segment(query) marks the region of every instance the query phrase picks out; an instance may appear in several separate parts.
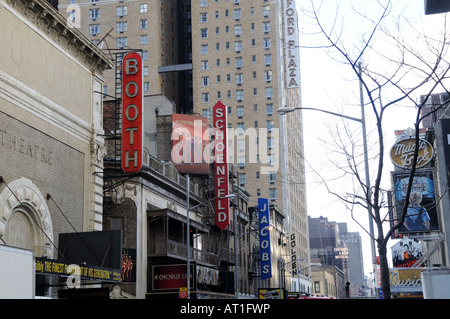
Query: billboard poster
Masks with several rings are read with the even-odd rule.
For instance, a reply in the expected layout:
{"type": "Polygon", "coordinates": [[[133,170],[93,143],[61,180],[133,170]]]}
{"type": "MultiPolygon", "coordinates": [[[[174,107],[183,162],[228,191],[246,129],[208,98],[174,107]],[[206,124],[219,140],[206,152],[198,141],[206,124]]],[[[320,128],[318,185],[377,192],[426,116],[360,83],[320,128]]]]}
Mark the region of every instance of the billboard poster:
{"type": "Polygon", "coordinates": [[[134,249],[124,248],[122,254],[122,282],[136,282],[136,249],[134,249]]]}
{"type": "Polygon", "coordinates": [[[415,263],[422,255],[422,246],[418,243],[412,240],[407,238],[403,238],[403,239],[391,247],[393,266],[395,268],[412,267],[415,263]]]}
{"type": "Polygon", "coordinates": [[[228,148],[227,131],[228,126],[227,121],[227,107],[219,101],[214,105],[213,110],[214,147],[214,164],[215,196],[216,225],[223,231],[230,223],[229,208],[229,198],[225,198],[225,196],[229,195],[229,173],[227,146],[228,148]]]}
{"type": "Polygon", "coordinates": [[[142,58],[137,52],[130,52],[123,58],[122,77],[122,158],[121,156],[122,170],[126,173],[138,173],[142,167],[143,151],[143,91],[142,58]]]}
{"type": "MultiPolygon", "coordinates": [[[[439,229],[438,225],[437,206],[435,197],[434,176],[432,170],[420,170],[416,172],[413,180],[409,203],[404,224],[398,230],[398,234],[409,235],[420,233],[435,231],[439,229]]],[[[394,196],[394,207],[396,214],[396,219],[398,220],[406,203],[405,202],[406,193],[409,180],[409,172],[402,173],[392,172],[392,180],[394,196]]]]}
{"type": "Polygon", "coordinates": [[[209,173],[209,153],[204,153],[205,147],[209,142],[208,118],[194,115],[176,114],[172,114],[172,152],[171,154],[172,160],[178,172],[183,173],[206,175],[209,173]]]}
{"type": "Polygon", "coordinates": [[[260,250],[261,277],[262,280],[269,279],[272,277],[271,260],[270,232],[268,228],[270,225],[269,204],[269,200],[266,198],[258,198],[259,224],[260,250]]]}

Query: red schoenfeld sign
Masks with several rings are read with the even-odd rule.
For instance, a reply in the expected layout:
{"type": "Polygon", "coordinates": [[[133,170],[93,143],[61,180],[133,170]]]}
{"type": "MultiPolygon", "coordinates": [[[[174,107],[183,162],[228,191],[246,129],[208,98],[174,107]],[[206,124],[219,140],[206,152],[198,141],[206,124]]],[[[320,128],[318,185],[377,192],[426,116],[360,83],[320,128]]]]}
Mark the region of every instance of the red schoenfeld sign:
{"type": "Polygon", "coordinates": [[[122,156],[121,160],[122,166],[122,170],[126,173],[135,173],[139,172],[142,166],[143,148],[143,109],[142,105],[143,97],[142,59],[138,53],[133,52],[128,54],[123,58],[122,75],[122,156]]]}
{"type": "Polygon", "coordinates": [[[218,101],[213,108],[213,124],[215,140],[214,141],[214,160],[215,188],[215,195],[216,225],[223,230],[228,226],[230,221],[229,210],[229,198],[222,198],[229,194],[228,156],[227,149],[227,106],[218,101]]]}

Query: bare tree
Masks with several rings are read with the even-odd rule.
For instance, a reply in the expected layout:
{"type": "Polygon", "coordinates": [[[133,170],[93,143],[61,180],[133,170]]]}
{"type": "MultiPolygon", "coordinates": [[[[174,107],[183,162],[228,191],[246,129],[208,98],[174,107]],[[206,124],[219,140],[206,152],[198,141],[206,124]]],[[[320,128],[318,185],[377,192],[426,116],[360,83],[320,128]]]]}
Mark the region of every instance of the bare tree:
{"type": "MultiPolygon", "coordinates": [[[[408,112],[416,112],[415,122],[410,124],[416,129],[416,146],[406,194],[405,203],[409,203],[413,178],[416,171],[420,123],[427,114],[421,114],[427,99],[417,100],[419,94],[428,97],[437,92],[448,92],[444,83],[447,79],[449,71],[448,51],[450,47],[446,18],[442,18],[442,23],[429,34],[411,23],[403,10],[409,4],[403,1],[383,0],[370,1],[370,8],[364,10],[352,7],[345,16],[340,16],[341,2],[336,8],[334,18],[322,20],[321,15],[330,1],[317,1],[311,0],[308,7],[301,10],[325,41],[321,44],[308,47],[312,49],[325,49],[332,59],[347,66],[348,70],[360,83],[364,98],[364,108],[369,111],[374,124],[369,129],[370,134],[376,136],[370,150],[374,154],[369,160],[372,174],[369,184],[365,178],[363,155],[354,134],[349,130],[336,130],[335,146],[346,162],[335,162],[331,164],[341,171],[342,176],[351,175],[354,183],[351,191],[343,193],[341,189],[332,189],[327,186],[329,192],[335,195],[353,211],[358,205],[368,210],[375,227],[373,234],[380,260],[382,298],[391,299],[387,253],[387,244],[393,232],[403,225],[409,204],[404,205],[403,210],[393,226],[389,224],[384,211],[386,204],[382,182],[386,169],[384,160],[386,151],[384,127],[384,121],[390,109],[399,106],[408,106],[408,112]],[[362,25],[360,37],[357,43],[348,37],[344,29],[353,18],[361,20],[362,25]],[[401,1],[404,8],[399,7],[401,1]]],[[[362,228],[361,216],[352,215],[362,228]]],[[[367,233],[373,235],[365,227],[367,233]]],[[[323,182],[327,185],[325,178],[323,182]]]]}

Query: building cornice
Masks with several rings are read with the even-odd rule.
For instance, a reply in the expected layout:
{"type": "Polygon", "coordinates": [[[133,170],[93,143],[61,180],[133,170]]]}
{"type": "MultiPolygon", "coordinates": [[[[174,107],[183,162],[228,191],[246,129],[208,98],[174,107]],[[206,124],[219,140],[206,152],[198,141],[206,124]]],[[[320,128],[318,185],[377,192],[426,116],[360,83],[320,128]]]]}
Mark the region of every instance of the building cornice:
{"type": "Polygon", "coordinates": [[[78,30],[74,27],[70,25],[66,19],[45,0],[4,0],[9,6],[19,12],[38,28],[69,52],[93,72],[97,72],[101,73],[106,69],[113,67],[113,62],[99,49],[94,45],[78,30]]]}

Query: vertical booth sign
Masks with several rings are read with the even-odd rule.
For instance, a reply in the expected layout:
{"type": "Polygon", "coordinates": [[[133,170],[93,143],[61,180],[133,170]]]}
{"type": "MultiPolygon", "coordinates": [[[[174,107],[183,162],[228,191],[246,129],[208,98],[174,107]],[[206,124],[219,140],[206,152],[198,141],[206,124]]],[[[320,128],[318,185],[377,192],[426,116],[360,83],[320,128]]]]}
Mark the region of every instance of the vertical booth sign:
{"type": "Polygon", "coordinates": [[[143,148],[143,109],[142,105],[143,99],[142,82],[143,84],[142,69],[142,61],[141,56],[137,53],[133,52],[128,54],[123,58],[122,77],[122,158],[121,156],[122,170],[126,173],[135,173],[139,172],[142,166],[143,148]]]}
{"type": "Polygon", "coordinates": [[[227,107],[219,101],[214,105],[213,110],[214,145],[214,164],[215,186],[215,195],[216,225],[222,230],[228,226],[230,221],[229,212],[229,198],[223,198],[229,194],[229,184],[227,142],[227,107]]]}
{"type": "Polygon", "coordinates": [[[269,211],[269,200],[265,198],[258,198],[259,224],[260,250],[261,276],[262,280],[268,279],[272,277],[271,260],[270,232],[268,228],[270,226],[269,211]]]}

